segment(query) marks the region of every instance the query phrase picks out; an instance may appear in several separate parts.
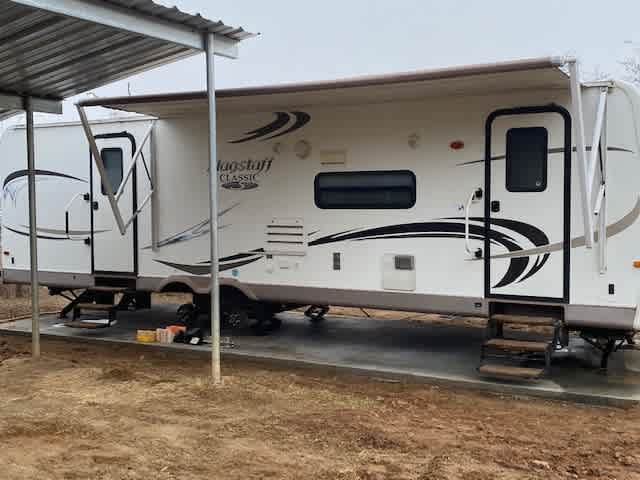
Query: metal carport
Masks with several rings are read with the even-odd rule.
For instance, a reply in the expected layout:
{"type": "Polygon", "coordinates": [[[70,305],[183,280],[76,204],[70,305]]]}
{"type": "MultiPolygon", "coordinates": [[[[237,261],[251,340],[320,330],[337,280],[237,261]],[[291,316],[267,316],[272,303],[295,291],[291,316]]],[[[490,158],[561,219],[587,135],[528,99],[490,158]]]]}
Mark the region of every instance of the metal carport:
{"type": "MultiPolygon", "coordinates": [[[[62,113],[62,100],[143,71],[204,51],[206,55],[209,116],[209,152],[210,172],[216,172],[216,125],[214,55],[236,58],[239,42],[254,35],[244,30],[157,4],[151,0],[0,0],[0,120],[22,111],[26,112],[27,154],[32,304],[32,336],[34,357],[40,356],[37,250],[33,112],[62,113]]],[[[218,276],[217,235],[211,234],[212,310],[212,373],[215,382],[220,381],[219,342],[218,276]]],[[[211,232],[217,232],[217,174],[210,176],[210,218],[211,232]]],[[[85,122],[89,142],[90,130],[85,122]]],[[[98,164],[102,160],[93,152],[98,164]]]]}

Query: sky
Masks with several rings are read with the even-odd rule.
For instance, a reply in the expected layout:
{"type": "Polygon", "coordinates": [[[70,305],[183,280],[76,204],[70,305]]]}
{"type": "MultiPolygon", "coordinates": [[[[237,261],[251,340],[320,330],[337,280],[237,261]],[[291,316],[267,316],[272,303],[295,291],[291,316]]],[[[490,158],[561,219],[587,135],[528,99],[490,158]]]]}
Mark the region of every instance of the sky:
{"type": "MultiPolygon", "coordinates": [[[[239,60],[219,59],[216,63],[216,79],[218,87],[222,88],[339,78],[365,74],[379,74],[548,55],[574,55],[581,59],[583,72],[588,75],[596,70],[616,76],[623,74],[618,61],[632,54],[633,44],[640,47],[640,0],[610,0],[604,3],[594,0],[538,0],[525,2],[521,0],[326,0],[319,1],[287,0],[238,0],[228,1],[196,0],[155,0],[191,13],[198,12],[209,19],[221,19],[228,25],[240,26],[261,36],[241,43],[239,60]]],[[[98,96],[154,93],[199,90],[205,87],[204,56],[199,55],[93,91],[98,96]]],[[[77,114],[72,101],[66,102],[64,120],[74,120],[77,114]]],[[[38,121],[51,121],[59,118],[40,115],[38,121]]]]}

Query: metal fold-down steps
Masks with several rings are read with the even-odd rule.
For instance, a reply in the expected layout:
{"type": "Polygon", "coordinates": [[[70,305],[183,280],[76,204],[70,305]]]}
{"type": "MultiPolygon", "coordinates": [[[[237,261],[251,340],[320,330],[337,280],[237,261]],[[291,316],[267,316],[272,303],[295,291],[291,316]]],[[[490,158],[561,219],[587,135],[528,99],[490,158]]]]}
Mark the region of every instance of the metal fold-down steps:
{"type": "MultiPolygon", "coordinates": [[[[487,324],[486,340],[482,346],[480,364],[477,371],[483,376],[504,379],[536,380],[548,374],[551,367],[552,356],[559,348],[568,344],[568,333],[559,313],[546,311],[541,307],[539,312],[535,307],[528,307],[528,311],[524,312],[507,313],[503,311],[492,313],[487,324]]],[[[498,308],[505,309],[505,305],[498,305],[498,308]]]]}
{"type": "Polygon", "coordinates": [[[517,367],[505,365],[497,365],[485,364],[480,367],[479,371],[481,374],[498,378],[513,379],[530,379],[532,380],[537,379],[543,376],[545,372],[545,368],[539,368],[517,367]]]}

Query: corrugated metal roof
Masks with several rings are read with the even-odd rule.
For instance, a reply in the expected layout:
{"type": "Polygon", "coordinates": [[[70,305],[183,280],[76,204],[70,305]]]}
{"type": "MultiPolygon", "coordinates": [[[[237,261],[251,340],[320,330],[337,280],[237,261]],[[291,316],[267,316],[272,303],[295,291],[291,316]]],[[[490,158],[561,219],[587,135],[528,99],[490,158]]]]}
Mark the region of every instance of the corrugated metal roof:
{"type": "MultiPolygon", "coordinates": [[[[47,99],[60,100],[130,76],[139,72],[198,53],[198,49],[63,15],[22,5],[9,0],[0,0],[0,93],[32,96],[47,99]]],[[[254,35],[241,28],[230,27],[219,21],[208,20],[199,15],[191,15],[174,8],[165,7],[150,0],[100,0],[104,4],[119,7],[156,20],[178,24],[193,31],[215,33],[236,42],[254,35]]],[[[0,119],[12,113],[8,110],[0,110],[0,119]]]]}
{"type": "Polygon", "coordinates": [[[253,33],[248,32],[241,27],[233,27],[226,25],[221,21],[213,21],[202,17],[199,13],[191,14],[179,10],[176,6],[172,7],[166,7],[151,0],[103,0],[107,3],[137,11],[163,20],[181,24],[199,31],[205,31],[222,35],[235,40],[243,40],[253,37],[253,33]]]}

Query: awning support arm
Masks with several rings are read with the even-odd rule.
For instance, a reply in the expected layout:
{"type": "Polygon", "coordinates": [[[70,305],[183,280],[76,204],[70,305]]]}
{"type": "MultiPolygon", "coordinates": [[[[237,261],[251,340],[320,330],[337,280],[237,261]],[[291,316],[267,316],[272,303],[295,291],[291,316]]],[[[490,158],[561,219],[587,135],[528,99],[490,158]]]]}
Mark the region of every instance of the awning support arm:
{"type": "Polygon", "coordinates": [[[146,206],[152,198],[154,193],[154,185],[151,183],[150,192],[140,206],[125,223],[118,205],[118,201],[123,194],[125,185],[130,177],[137,160],[141,157],[143,148],[150,137],[155,123],[155,119],[149,126],[140,145],[134,155],[130,166],[125,178],[121,184],[118,192],[114,194],[113,188],[107,174],[105,166],[83,107],[79,105],[76,105],[84,131],[101,178],[102,183],[121,235],[125,235],[128,228],[146,206]]]}
{"type": "MultiPolygon", "coordinates": [[[[131,163],[123,180],[121,183],[119,188],[115,195],[117,201],[119,201],[125,190],[125,188],[131,176],[135,166],[138,160],[141,156],[143,150],[153,130],[155,124],[155,120],[152,120],[141,141],[136,152],[133,155],[131,163]]],[[[153,183],[151,186],[151,191],[153,191],[153,183]]]]}
{"type": "Polygon", "coordinates": [[[102,183],[121,235],[125,235],[126,231],[125,225],[118,207],[116,199],[113,192],[113,188],[109,179],[99,150],[85,112],[84,108],[80,105],[76,105],[84,131],[101,178],[102,183]]]}
{"type": "MultiPolygon", "coordinates": [[[[607,234],[607,173],[608,149],[607,124],[606,119],[607,111],[607,107],[605,102],[603,113],[603,118],[600,136],[600,142],[598,150],[600,154],[601,182],[596,203],[595,215],[597,215],[598,221],[598,230],[599,270],[600,274],[605,274],[607,270],[607,243],[608,239],[607,234]]],[[[603,98],[601,93],[601,100],[603,98]]]]}
{"type": "Polygon", "coordinates": [[[588,184],[590,191],[589,197],[593,199],[593,193],[592,191],[596,172],[599,161],[599,153],[607,103],[608,88],[602,86],[597,110],[596,121],[593,136],[589,166],[588,184]]]}
{"type": "Polygon", "coordinates": [[[583,113],[581,88],[579,76],[578,63],[574,60],[568,63],[570,74],[570,83],[573,114],[575,129],[575,137],[577,150],[578,166],[581,188],[581,198],[583,218],[585,241],[587,248],[592,248],[594,236],[593,227],[591,201],[590,195],[591,189],[588,184],[588,163],[585,141],[584,120],[583,113]]]}

